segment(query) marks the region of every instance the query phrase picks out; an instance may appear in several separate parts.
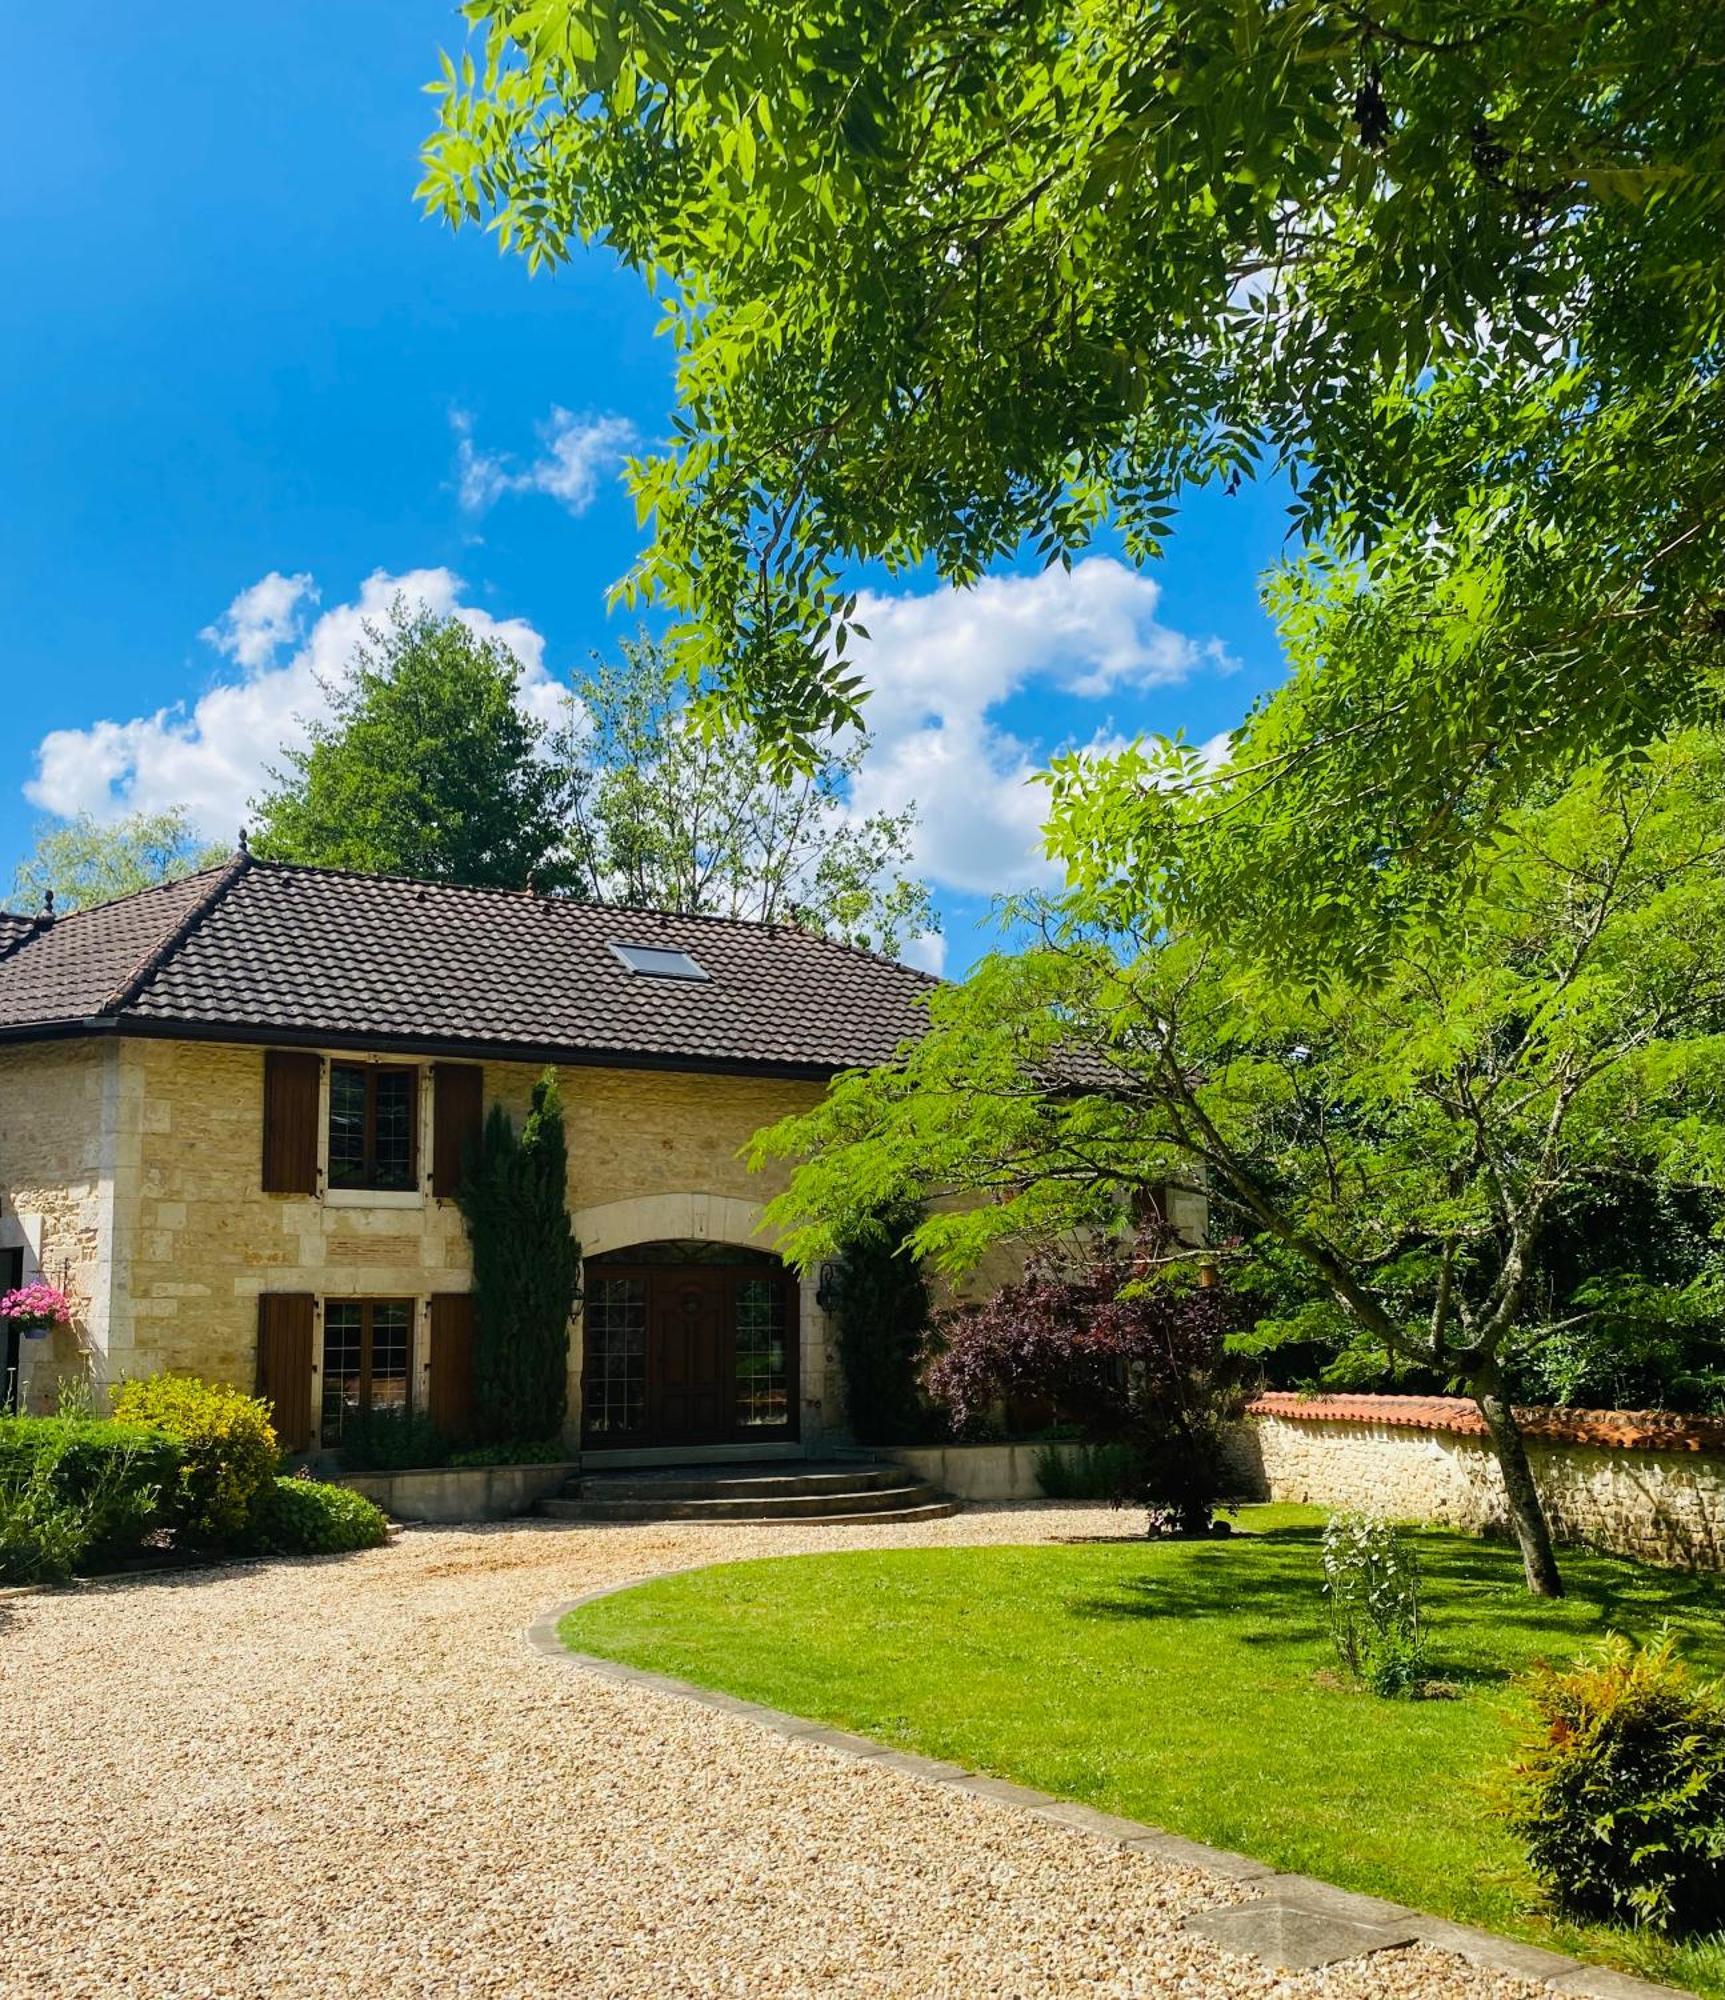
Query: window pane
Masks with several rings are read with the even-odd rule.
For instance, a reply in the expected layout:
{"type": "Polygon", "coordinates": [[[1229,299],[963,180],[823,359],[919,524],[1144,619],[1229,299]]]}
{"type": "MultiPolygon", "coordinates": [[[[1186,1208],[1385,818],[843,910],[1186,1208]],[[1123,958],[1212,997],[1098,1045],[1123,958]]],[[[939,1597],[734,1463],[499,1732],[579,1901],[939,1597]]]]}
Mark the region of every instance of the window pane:
{"type": "Polygon", "coordinates": [[[740,1428],[783,1425],[789,1421],[789,1377],[783,1289],[777,1281],[765,1278],[749,1278],[739,1285],[736,1297],[736,1420],[740,1428]]]}
{"type": "Polygon", "coordinates": [[[647,1285],[641,1278],[596,1278],[590,1284],[584,1312],[584,1338],[586,1353],[585,1429],[591,1434],[625,1434],[645,1428],[647,1285]]]}
{"type": "Polygon", "coordinates": [[[320,1438],[326,1446],[340,1442],[346,1418],[362,1407],[362,1309],[358,1302],[329,1302],[325,1304],[320,1438]]]}
{"type": "Polygon", "coordinates": [[[374,1149],[374,1171],[369,1185],[382,1190],[410,1189],[413,1184],[413,1122],[415,1111],[415,1074],[409,1071],[378,1071],[375,1076],[376,1118],[374,1149]]]}
{"type": "Polygon", "coordinates": [[[365,1186],[365,1139],[366,1071],[362,1066],[332,1065],[330,1072],[329,1149],[329,1186],[337,1188],[356,1188],[365,1186]]]}
{"type": "Polygon", "coordinates": [[[409,1403],[409,1377],[412,1309],[407,1301],[385,1301],[372,1305],[370,1409],[404,1411],[409,1403]]]}

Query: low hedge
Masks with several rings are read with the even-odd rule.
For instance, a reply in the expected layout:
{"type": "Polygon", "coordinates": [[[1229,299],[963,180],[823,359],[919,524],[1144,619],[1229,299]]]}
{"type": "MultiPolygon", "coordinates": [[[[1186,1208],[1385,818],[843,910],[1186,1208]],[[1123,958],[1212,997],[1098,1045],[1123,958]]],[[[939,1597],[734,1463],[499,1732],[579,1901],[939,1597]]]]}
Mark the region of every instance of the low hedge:
{"type": "Polygon", "coordinates": [[[246,1547],[257,1554],[298,1555],[345,1553],[381,1545],[389,1536],[389,1520],[372,1502],[348,1488],[299,1476],[276,1477],[258,1498],[245,1539],[246,1547]]]}
{"type": "Polygon", "coordinates": [[[30,1583],[62,1580],[74,1572],[118,1560],[135,1550],[158,1524],[175,1491],[183,1460],[177,1443],[161,1431],[135,1423],[76,1417],[0,1417],[0,1581],[30,1583]]]}
{"type": "Polygon", "coordinates": [[[449,1462],[451,1442],[429,1417],[417,1412],[385,1410],[354,1414],[345,1425],[340,1454],[344,1468],[362,1472],[380,1472],[437,1467],[449,1462]]]}
{"type": "Polygon", "coordinates": [[[568,1460],[570,1453],[560,1437],[551,1439],[485,1444],[453,1451],[446,1461],[451,1468],[476,1468],[527,1465],[557,1464],[568,1460]]]}
{"type": "Polygon", "coordinates": [[[259,1498],[276,1472],[280,1455],[267,1404],[234,1389],[189,1377],[160,1374],[121,1384],[113,1393],[113,1410],[117,1419],[147,1425],[172,1437],[180,1447],[181,1463],[168,1512],[178,1540],[185,1545],[218,1549],[244,1534],[259,1498]]]}

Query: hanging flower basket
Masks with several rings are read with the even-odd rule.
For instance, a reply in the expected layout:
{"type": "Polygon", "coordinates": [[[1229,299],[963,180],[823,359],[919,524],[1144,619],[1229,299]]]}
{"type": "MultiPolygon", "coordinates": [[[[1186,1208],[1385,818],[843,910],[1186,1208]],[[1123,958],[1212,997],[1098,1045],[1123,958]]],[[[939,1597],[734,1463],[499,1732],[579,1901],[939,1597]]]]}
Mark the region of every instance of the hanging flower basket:
{"type": "Polygon", "coordinates": [[[69,1325],[71,1318],[70,1306],[63,1292],[51,1285],[40,1281],[0,1294],[0,1320],[11,1321],[25,1338],[38,1339],[47,1337],[55,1327],[69,1325]]]}

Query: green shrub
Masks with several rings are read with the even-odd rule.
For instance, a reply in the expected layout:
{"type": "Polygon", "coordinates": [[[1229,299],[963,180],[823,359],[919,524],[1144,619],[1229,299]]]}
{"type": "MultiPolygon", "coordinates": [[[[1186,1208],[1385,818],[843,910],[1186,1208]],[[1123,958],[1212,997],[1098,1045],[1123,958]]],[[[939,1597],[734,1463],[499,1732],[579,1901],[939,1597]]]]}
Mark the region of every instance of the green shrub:
{"type": "Polygon", "coordinates": [[[354,1471],[386,1471],[438,1467],[450,1462],[450,1441],[428,1416],[410,1411],[378,1410],[351,1415],[343,1429],[341,1452],[343,1463],[354,1471]]]}
{"type": "Polygon", "coordinates": [[[381,1545],[389,1535],[389,1520],[372,1502],[348,1488],[299,1476],[275,1477],[260,1495],[243,1542],[248,1549],[259,1554],[298,1555],[345,1553],[381,1545]]]}
{"type": "Polygon", "coordinates": [[[921,1266],[905,1245],[924,1217],[918,1204],[888,1206],[855,1221],[843,1238],[834,1278],[836,1294],[833,1307],[838,1355],[844,1386],[844,1407],[853,1436],[867,1444],[890,1444],[914,1441],[926,1426],[919,1371],[929,1326],[929,1292],[921,1266]]]}
{"type": "Polygon", "coordinates": [[[1059,1447],[1051,1444],[1037,1451],[1034,1461],[1035,1476],[1044,1494],[1051,1499],[1121,1501],[1132,1496],[1140,1480],[1137,1455],[1131,1446],[1119,1442],[1059,1447]]]}
{"type": "Polygon", "coordinates": [[[267,1404],[233,1389],[187,1377],[162,1374],[122,1384],[112,1396],[115,1417],[162,1430],[180,1446],[181,1463],[168,1514],[178,1539],[193,1546],[221,1546],[244,1532],[258,1495],[275,1474],[280,1455],[267,1404]]]}
{"type": "Polygon", "coordinates": [[[568,1460],[570,1453],[560,1437],[541,1440],[483,1445],[452,1452],[447,1461],[451,1467],[483,1467],[487,1466],[555,1464],[568,1460]]]}
{"type": "Polygon", "coordinates": [[[31,1585],[65,1581],[88,1558],[90,1539],[86,1515],[54,1492],[51,1479],[43,1472],[0,1495],[0,1582],[10,1585],[31,1585]]]}
{"type": "MultiPolygon", "coordinates": [[[[1420,1630],[1401,1628],[1379,1632],[1362,1656],[1360,1671],[1366,1687],[1374,1694],[1389,1699],[1420,1696],[1432,1685],[1424,1637],[1420,1630]]],[[[1446,1691],[1452,1684],[1444,1682],[1446,1691]]]]}
{"type": "Polygon", "coordinates": [[[1417,1694],[1428,1676],[1417,1561],[1410,1545],[1388,1523],[1369,1515],[1338,1513],[1326,1524],[1322,1544],[1323,1589],[1328,1603],[1332,1637],[1339,1661],[1347,1673],[1381,1696],[1417,1694]]]}
{"type": "Polygon", "coordinates": [[[1616,1635],[1566,1669],[1539,1668],[1529,1682],[1538,1727],[1512,1767],[1506,1818],[1526,1845],[1533,1871],[1562,1905],[1580,1914],[1616,1919],[1660,1931],[1716,1927],[1725,1905],[1725,1689],[1692,1679],[1669,1634],[1641,1648],[1616,1635]]]}
{"type": "Polygon", "coordinates": [[[163,1434],[136,1425],[74,1417],[0,1419],[0,1580],[17,1584],[62,1580],[75,1570],[117,1560],[134,1550],[160,1521],[165,1498],[172,1493],[180,1462],[177,1445],[163,1434]]]}

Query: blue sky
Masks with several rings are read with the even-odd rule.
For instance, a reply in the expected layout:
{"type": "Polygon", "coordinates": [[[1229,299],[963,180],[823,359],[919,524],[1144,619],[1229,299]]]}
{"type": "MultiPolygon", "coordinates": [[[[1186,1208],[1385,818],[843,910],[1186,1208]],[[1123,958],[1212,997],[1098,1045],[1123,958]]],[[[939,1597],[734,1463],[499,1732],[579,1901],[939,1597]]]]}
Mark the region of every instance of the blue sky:
{"type": "MultiPolygon", "coordinates": [[[[108,3],[12,24],[15,75],[35,80],[9,103],[12,169],[0,184],[10,280],[0,301],[0,452],[7,470],[1,527],[0,888],[43,817],[186,801],[213,837],[232,838],[259,773],[394,579],[509,636],[528,661],[538,698],[621,631],[603,599],[637,546],[632,510],[615,476],[621,444],[661,436],[671,407],[670,359],[643,287],[600,251],[539,280],[472,231],[457,238],[419,218],[411,199],[437,46],[458,43],[463,24],[444,0],[317,0],[266,9],[184,0],[171,13],[108,3]]],[[[1281,537],[1283,494],[1263,489],[1190,506],[1165,563],[1139,577],[1103,549],[1072,575],[1003,575],[970,597],[902,579],[872,608],[875,746],[862,781],[861,804],[918,803],[924,822],[920,860],[944,907],[949,972],[973,957],[989,895],[1036,878],[1034,797],[1023,777],[1054,748],[1179,727],[1202,739],[1230,726],[1281,667],[1255,584],[1281,537]]]]}

